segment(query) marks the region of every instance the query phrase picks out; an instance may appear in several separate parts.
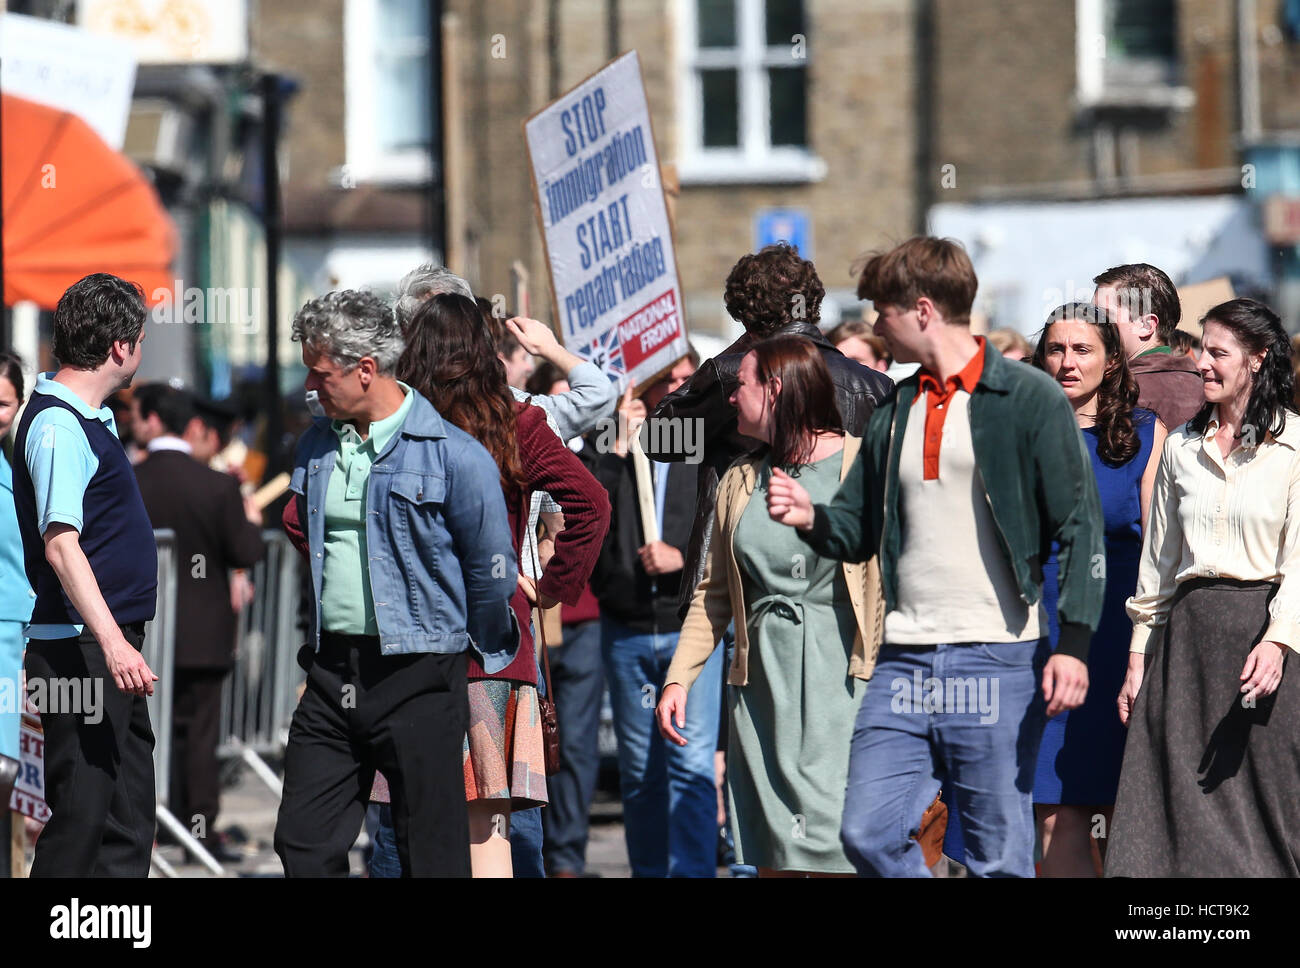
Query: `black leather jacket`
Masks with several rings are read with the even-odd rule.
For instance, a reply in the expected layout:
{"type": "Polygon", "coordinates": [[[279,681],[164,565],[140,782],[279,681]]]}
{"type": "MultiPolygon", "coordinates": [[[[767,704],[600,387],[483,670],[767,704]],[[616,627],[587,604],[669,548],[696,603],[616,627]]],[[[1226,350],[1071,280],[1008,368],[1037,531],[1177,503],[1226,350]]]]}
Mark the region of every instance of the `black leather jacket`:
{"type": "MultiPolygon", "coordinates": [[[[728,467],[738,458],[766,446],[737,432],[737,413],[727,400],[738,385],[738,370],[743,357],[757,340],[747,332],[719,355],[703,363],[686,383],[663,399],[651,417],[703,420],[703,456],[697,484],[696,508],[679,595],[679,612],[684,618],[696,586],[702,578],[707,558],[718,483],[728,467]]],[[[848,434],[861,437],[874,407],[893,390],[891,379],[848,358],[835,349],[816,325],[796,322],[771,335],[803,335],[817,344],[830,371],[843,426],[848,434]]],[[[650,458],[662,461],[683,461],[693,456],[684,450],[655,450],[669,440],[670,434],[651,435],[646,427],[641,434],[642,447],[650,458]]]]}

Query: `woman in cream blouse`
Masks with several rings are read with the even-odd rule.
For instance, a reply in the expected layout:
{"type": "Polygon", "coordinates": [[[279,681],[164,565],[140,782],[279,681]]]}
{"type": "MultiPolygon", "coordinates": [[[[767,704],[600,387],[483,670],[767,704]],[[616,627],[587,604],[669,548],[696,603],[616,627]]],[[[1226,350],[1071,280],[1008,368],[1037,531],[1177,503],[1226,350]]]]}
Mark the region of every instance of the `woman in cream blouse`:
{"type": "Polygon", "coordinates": [[[1157,475],[1136,590],[1127,607],[1133,626],[1128,674],[1117,702],[1129,729],[1106,865],[1107,876],[1300,876],[1300,676],[1285,673],[1288,652],[1300,649],[1300,418],[1294,410],[1290,343],[1277,315],[1255,300],[1236,299],[1212,308],[1203,320],[1203,349],[1198,362],[1207,401],[1195,418],[1168,436],[1157,475]]]}

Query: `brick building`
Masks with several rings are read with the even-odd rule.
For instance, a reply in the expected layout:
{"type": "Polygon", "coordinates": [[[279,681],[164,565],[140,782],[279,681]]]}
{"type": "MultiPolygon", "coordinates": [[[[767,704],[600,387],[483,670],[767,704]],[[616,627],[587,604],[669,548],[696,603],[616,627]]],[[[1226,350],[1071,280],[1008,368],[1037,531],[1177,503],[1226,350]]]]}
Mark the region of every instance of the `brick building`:
{"type": "Polygon", "coordinates": [[[1273,204],[1267,196],[1300,194],[1300,11],[1283,0],[1010,0],[994,4],[943,0],[916,0],[918,52],[930,94],[921,98],[919,207],[928,213],[931,229],[963,239],[972,253],[982,283],[977,309],[998,324],[1033,332],[1053,303],[1090,292],[1090,277],[1110,263],[1150,260],[1166,268],[1179,286],[1226,274],[1240,292],[1273,300],[1293,330],[1300,327],[1300,240],[1264,233],[1261,208],[1273,204]]]}
{"type": "MultiPolygon", "coordinates": [[[[756,216],[767,209],[792,209],[807,216],[812,253],[829,289],[848,295],[850,261],[873,242],[904,237],[918,226],[911,0],[724,0],[554,0],[550,2],[446,0],[443,27],[449,85],[448,142],[459,139],[464,149],[448,161],[448,207],[459,210],[464,235],[451,246],[451,262],[484,294],[509,293],[511,264],[518,259],[529,270],[531,311],[546,316],[549,297],[522,133],[522,121],[618,53],[635,47],[640,56],[661,161],[675,163],[680,177],[678,257],[692,330],[725,338],[734,327],[722,308],[722,283],[735,259],[756,246],[756,216]]],[[[253,54],[260,67],[285,71],[300,82],[285,140],[287,259],[314,284],[389,286],[428,249],[430,210],[425,198],[429,106],[413,87],[428,75],[428,0],[384,5],[377,0],[320,0],[308,16],[288,4],[257,4],[251,17],[253,54]],[[404,16],[382,21],[381,8],[404,16]]]]}

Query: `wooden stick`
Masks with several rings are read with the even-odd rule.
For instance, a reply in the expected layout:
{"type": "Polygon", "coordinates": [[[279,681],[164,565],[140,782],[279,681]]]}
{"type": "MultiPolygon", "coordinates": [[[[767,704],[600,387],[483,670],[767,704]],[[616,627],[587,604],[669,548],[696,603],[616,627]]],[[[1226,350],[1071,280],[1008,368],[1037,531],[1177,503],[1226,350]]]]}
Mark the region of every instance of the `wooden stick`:
{"type": "Polygon", "coordinates": [[[632,456],[645,544],[649,544],[659,540],[660,536],[655,510],[655,496],[649,460],[640,445],[639,434],[630,436],[628,444],[632,456]]]}
{"type": "Polygon", "coordinates": [[[290,482],[290,475],[286,472],[282,472],[270,481],[260,487],[252,496],[252,502],[259,510],[263,510],[279,497],[288,489],[290,482]]]}
{"type": "Polygon", "coordinates": [[[529,281],[530,277],[527,269],[521,261],[513,260],[511,267],[511,274],[514,291],[514,305],[516,315],[531,318],[529,299],[529,281]]]}
{"type": "MultiPolygon", "coordinates": [[[[11,810],[9,814],[11,831],[10,862],[11,872],[10,876],[15,879],[24,877],[26,864],[26,818],[21,814],[11,810]]],[[[9,809],[6,803],[3,809],[9,809]]]]}

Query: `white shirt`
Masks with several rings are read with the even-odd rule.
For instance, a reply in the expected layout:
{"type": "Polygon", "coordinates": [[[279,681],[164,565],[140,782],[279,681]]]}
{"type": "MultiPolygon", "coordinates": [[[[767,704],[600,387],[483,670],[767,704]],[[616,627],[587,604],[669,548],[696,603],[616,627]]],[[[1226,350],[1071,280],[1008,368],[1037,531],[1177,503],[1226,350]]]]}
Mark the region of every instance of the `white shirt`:
{"type": "Polygon", "coordinates": [[[188,454],[192,454],[192,449],[190,444],[181,438],[174,435],[165,434],[151,440],[146,446],[147,453],[152,453],[165,450],[182,452],[188,454]]]}
{"type": "Polygon", "coordinates": [[[1169,434],[1162,453],[1153,492],[1135,595],[1127,601],[1127,611],[1134,624],[1130,650],[1142,654],[1166,621],[1177,584],[1197,577],[1278,582],[1280,586],[1269,607],[1271,622],[1262,639],[1278,642],[1300,652],[1300,417],[1288,413],[1283,433],[1276,439],[1268,434],[1258,446],[1238,446],[1225,460],[1214,437],[1219,425],[1217,407],[1202,438],[1184,427],[1169,434]]]}

